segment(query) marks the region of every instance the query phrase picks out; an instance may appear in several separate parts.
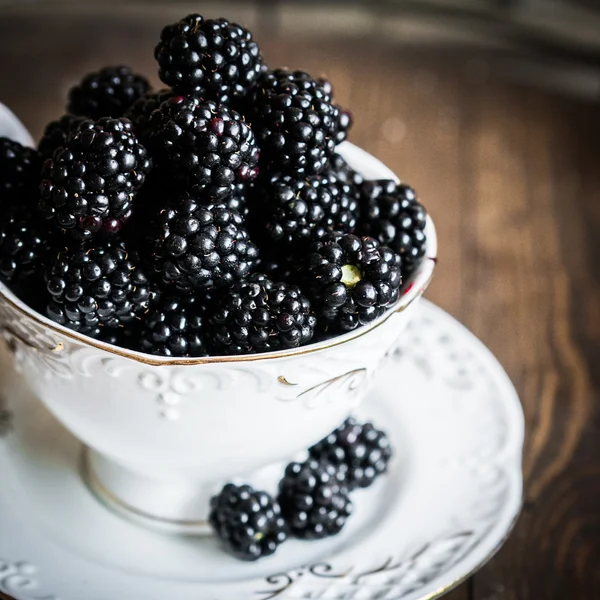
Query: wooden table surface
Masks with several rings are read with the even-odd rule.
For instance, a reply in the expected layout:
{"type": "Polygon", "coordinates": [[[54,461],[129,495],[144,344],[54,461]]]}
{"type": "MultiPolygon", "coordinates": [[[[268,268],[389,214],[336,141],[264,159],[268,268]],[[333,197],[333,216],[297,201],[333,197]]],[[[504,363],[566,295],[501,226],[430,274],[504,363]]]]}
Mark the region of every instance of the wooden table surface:
{"type": "MultiPolygon", "coordinates": [[[[523,467],[526,482],[523,512],[511,537],[494,559],[467,582],[447,596],[449,600],[557,600],[600,599],[600,105],[575,95],[531,85],[522,72],[518,83],[492,58],[474,50],[393,46],[370,39],[349,41],[342,39],[307,40],[259,30],[256,35],[270,64],[304,68],[315,74],[327,74],[335,84],[339,101],[353,110],[356,123],[350,139],[381,159],[416,188],[437,223],[441,260],[428,297],[464,323],[491,348],[511,377],[521,397],[528,423],[523,467]]],[[[104,64],[126,62],[153,75],[152,49],[163,18],[124,19],[117,25],[96,17],[92,28],[86,15],[52,21],[34,16],[0,18],[0,100],[11,106],[37,136],[45,122],[61,113],[67,88],[84,72],[104,64]]]]}

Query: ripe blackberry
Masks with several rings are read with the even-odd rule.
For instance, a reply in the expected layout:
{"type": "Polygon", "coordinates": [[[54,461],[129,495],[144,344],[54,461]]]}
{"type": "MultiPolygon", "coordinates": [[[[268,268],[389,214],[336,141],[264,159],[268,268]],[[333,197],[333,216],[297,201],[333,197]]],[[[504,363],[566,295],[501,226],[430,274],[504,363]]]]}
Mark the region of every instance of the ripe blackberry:
{"type": "Polygon", "coordinates": [[[327,463],[321,463],[315,460],[309,460],[304,463],[292,463],[287,466],[284,477],[280,483],[279,501],[282,513],[293,535],[303,539],[318,539],[334,535],[341,531],[352,511],[352,503],[349,497],[343,468],[339,468],[327,463]]]}
{"type": "Polygon", "coordinates": [[[340,144],[347,139],[349,131],[353,124],[353,120],[352,115],[349,111],[345,110],[338,106],[338,118],[336,136],[335,138],[336,144],[340,144]]]}
{"type": "Polygon", "coordinates": [[[116,233],[131,216],[133,200],[151,168],[151,162],[145,149],[132,132],[132,124],[126,119],[114,119],[106,117],[95,122],[90,120],[81,123],[75,133],[65,147],[58,148],[44,165],[40,190],[40,207],[45,217],[54,219],[58,226],[84,237],[102,229],[109,233],[116,233]]]}
{"type": "Polygon", "coordinates": [[[149,131],[149,125],[151,114],[155,110],[165,101],[179,94],[170,89],[162,89],[158,91],[150,91],[135,101],[124,114],[125,117],[132,121],[136,134],[140,140],[145,141],[149,131]]]}
{"type": "Polygon", "coordinates": [[[309,342],[313,335],[316,324],[316,318],[312,312],[310,303],[297,286],[284,283],[276,283],[262,274],[255,273],[214,299],[214,307],[209,313],[210,337],[216,351],[225,354],[246,354],[294,348],[309,342]]]}
{"type": "Polygon", "coordinates": [[[344,465],[348,468],[347,477],[348,484],[351,489],[356,487],[365,488],[370,486],[378,476],[386,472],[389,461],[392,455],[392,451],[388,437],[385,433],[377,429],[370,423],[359,424],[354,418],[349,418],[337,429],[318,443],[309,449],[310,456],[319,461],[327,461],[334,465],[344,465]]]}
{"type": "Polygon", "coordinates": [[[314,244],[303,268],[306,293],[313,303],[319,322],[329,332],[352,330],[377,318],[398,298],[398,292],[401,282],[401,261],[398,255],[372,238],[332,232],[322,240],[314,244]]]}
{"type": "Polygon", "coordinates": [[[139,98],[148,92],[151,86],[145,77],[135,74],[127,66],[117,66],[115,67],[106,67],[97,72],[87,74],[81,82],[70,90],[68,110],[71,114],[83,116],[96,120],[102,117],[111,117],[115,118],[122,117],[129,107],[139,98]]]}
{"type": "Polygon", "coordinates": [[[195,302],[193,298],[183,299],[175,297],[167,297],[152,308],[144,318],[140,338],[140,350],[146,353],[170,357],[191,357],[206,356],[204,337],[204,311],[200,302],[195,302]]]}
{"type": "Polygon", "coordinates": [[[0,220],[0,279],[6,283],[19,282],[33,275],[41,275],[51,252],[53,237],[47,226],[38,216],[35,207],[28,203],[22,203],[2,210],[4,211],[0,220]]]}
{"type": "Polygon", "coordinates": [[[360,234],[374,237],[383,245],[388,246],[402,257],[403,274],[407,275],[414,271],[419,262],[425,254],[426,238],[424,231],[426,223],[426,211],[417,199],[415,192],[412,188],[404,184],[399,184],[392,180],[379,180],[375,181],[365,181],[361,187],[361,197],[362,217],[360,225],[360,234]]]}
{"type": "Polygon", "coordinates": [[[290,249],[299,249],[308,242],[322,239],[330,229],[345,232],[352,232],[355,228],[358,216],[358,191],[355,185],[341,182],[331,170],[320,176],[309,176],[303,179],[299,179],[288,176],[274,176],[261,187],[257,196],[262,203],[264,215],[263,223],[269,237],[278,247],[290,249]]]}
{"type": "Polygon", "coordinates": [[[282,173],[297,176],[319,174],[326,168],[327,161],[333,154],[343,126],[339,108],[332,103],[331,96],[323,82],[312,78],[305,72],[279,69],[262,75],[253,93],[252,101],[248,113],[262,153],[261,160],[266,169],[272,173],[282,173]]]}
{"type": "Polygon", "coordinates": [[[47,289],[52,298],[47,306],[47,314],[52,320],[82,333],[98,332],[102,328],[114,329],[130,325],[148,310],[156,295],[153,287],[138,265],[137,255],[129,253],[124,241],[95,239],[94,242],[73,243],[71,247],[62,249],[50,263],[45,274],[47,289]]]}
{"type": "Polygon", "coordinates": [[[222,540],[228,549],[238,557],[244,560],[254,561],[262,557],[272,555],[287,538],[286,526],[281,514],[279,505],[265,492],[255,490],[247,485],[237,486],[230,483],[225,485],[220,493],[211,499],[211,507],[209,520],[218,537],[222,540]]]}
{"type": "Polygon", "coordinates": [[[183,291],[228,287],[247,276],[259,257],[256,246],[250,241],[241,216],[222,203],[207,204],[187,192],[171,201],[167,208],[160,211],[151,225],[151,232],[148,240],[150,259],[153,270],[165,284],[174,286],[183,291]]]}
{"type": "Polygon", "coordinates": [[[262,59],[258,45],[253,41],[252,34],[246,29],[225,19],[204,19],[200,14],[191,14],[174,24],[166,26],[162,32],[160,41],[155,50],[155,57],[160,66],[159,75],[162,81],[182,93],[192,93],[221,102],[227,102],[237,96],[244,97],[257,79],[262,69],[262,59]]]}
{"type": "Polygon", "coordinates": [[[67,114],[62,116],[60,119],[50,122],[46,127],[39,143],[38,150],[42,157],[45,159],[51,158],[55,150],[60,147],[65,147],[69,142],[71,138],[76,131],[80,124],[88,119],[85,117],[67,114]]]}
{"type": "Polygon", "coordinates": [[[329,168],[339,180],[346,184],[351,184],[359,188],[363,184],[364,180],[363,176],[351,167],[340,154],[336,153],[330,158],[329,168]]]}
{"type": "Polygon", "coordinates": [[[177,96],[165,101],[151,115],[149,125],[149,144],[158,163],[171,171],[174,177],[189,187],[196,186],[213,199],[222,200],[232,195],[237,184],[253,180],[256,176],[259,153],[252,131],[239,114],[226,106],[189,97],[177,96]]]}
{"type": "Polygon", "coordinates": [[[41,159],[36,151],[6,137],[0,137],[0,206],[6,206],[15,201],[21,202],[24,196],[29,199],[39,183],[41,167],[41,159]]]}

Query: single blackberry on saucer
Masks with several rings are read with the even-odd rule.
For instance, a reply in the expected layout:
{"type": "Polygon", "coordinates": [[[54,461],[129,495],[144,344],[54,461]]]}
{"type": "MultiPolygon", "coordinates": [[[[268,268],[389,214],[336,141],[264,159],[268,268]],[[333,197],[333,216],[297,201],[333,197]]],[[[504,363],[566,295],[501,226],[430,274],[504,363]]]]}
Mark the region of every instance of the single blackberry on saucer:
{"type": "Polygon", "coordinates": [[[115,66],[113,67],[106,67],[97,72],[86,75],[82,81],[71,89],[69,93],[69,99],[68,110],[71,114],[84,116],[96,120],[102,117],[111,117],[115,118],[122,117],[129,107],[138,99],[148,92],[151,86],[145,77],[135,74],[127,66],[115,66]]]}
{"type": "Polygon", "coordinates": [[[75,242],[59,251],[49,264],[45,275],[47,290],[51,297],[46,313],[52,320],[82,333],[96,332],[103,328],[115,329],[130,325],[148,311],[156,295],[154,288],[140,267],[135,253],[130,253],[125,243],[115,238],[107,239],[98,238],[92,242],[75,242]]]}
{"type": "Polygon", "coordinates": [[[354,418],[349,418],[337,429],[318,443],[309,449],[310,456],[317,460],[330,462],[335,465],[344,465],[348,468],[347,475],[348,486],[352,489],[356,487],[364,488],[368,487],[382,474],[386,472],[389,461],[392,455],[392,451],[388,437],[384,432],[377,429],[369,422],[362,424],[358,423],[354,418]]]}
{"type": "Polygon", "coordinates": [[[352,511],[352,505],[345,480],[345,472],[343,468],[313,460],[309,460],[304,463],[292,463],[287,466],[284,477],[281,482],[278,500],[283,515],[292,535],[303,539],[320,539],[340,533],[352,511]]]}
{"type": "Polygon", "coordinates": [[[3,209],[3,214],[0,220],[0,279],[6,283],[19,282],[35,275],[41,275],[52,250],[54,238],[53,232],[49,230],[46,223],[41,220],[33,203],[20,203],[8,208],[3,209]]]}
{"type": "Polygon", "coordinates": [[[163,29],[160,41],[155,50],[155,57],[160,66],[159,75],[162,81],[182,93],[191,93],[222,102],[227,102],[238,96],[245,96],[257,79],[262,70],[263,63],[259,47],[253,39],[250,31],[225,19],[206,19],[198,14],[191,14],[176,23],[167,26],[163,29]]]}
{"type": "Polygon", "coordinates": [[[142,185],[151,167],[151,162],[144,147],[132,132],[132,124],[126,119],[115,119],[104,117],[95,122],[90,120],[82,122],[66,146],[58,148],[50,159],[44,164],[40,189],[40,207],[45,217],[54,220],[60,228],[71,231],[79,237],[86,237],[101,229],[109,233],[116,233],[132,214],[133,201],[138,190],[142,185]]]}
{"type": "Polygon", "coordinates": [[[225,485],[220,493],[212,498],[209,520],[216,534],[230,551],[240,559],[251,561],[274,554],[279,546],[287,539],[286,525],[282,517],[279,505],[270,495],[262,491],[257,491],[247,485],[237,486],[230,483],[225,485]]]}
{"type": "Polygon", "coordinates": [[[407,185],[398,183],[392,180],[364,181],[361,187],[361,213],[360,234],[376,238],[382,245],[388,246],[402,257],[403,275],[412,273],[425,253],[426,241],[425,229],[427,212],[418,200],[414,190],[407,185]]]}
{"type": "Polygon", "coordinates": [[[358,190],[354,185],[340,181],[331,170],[319,176],[310,176],[300,179],[289,176],[275,176],[260,187],[258,195],[263,207],[263,223],[268,235],[275,245],[283,249],[297,249],[309,242],[323,238],[329,230],[352,232],[356,225],[358,214],[358,190]]]}
{"type": "Polygon", "coordinates": [[[204,307],[192,297],[184,299],[175,297],[166,297],[153,307],[144,318],[140,336],[140,350],[149,354],[171,357],[190,357],[207,356],[204,338],[204,307]]]}
{"type": "Polygon", "coordinates": [[[162,89],[157,91],[150,91],[135,101],[124,114],[125,117],[132,121],[136,134],[141,141],[145,141],[149,131],[149,127],[150,117],[153,111],[157,109],[163,102],[175,96],[181,95],[171,89],[162,89]]]}
{"type": "Polygon", "coordinates": [[[261,162],[270,173],[281,173],[297,176],[319,174],[325,170],[328,160],[334,153],[336,144],[340,136],[340,127],[344,127],[339,108],[332,103],[330,93],[322,81],[313,79],[306,72],[279,69],[262,74],[253,93],[252,102],[247,111],[261,149],[261,162]]]}
{"type": "Polygon", "coordinates": [[[313,244],[302,270],[302,276],[305,283],[304,289],[312,302],[320,325],[330,332],[352,330],[377,318],[398,298],[398,292],[401,282],[401,258],[389,248],[382,246],[373,238],[330,232],[324,239],[313,244]]]}
{"type": "Polygon", "coordinates": [[[169,169],[175,178],[189,187],[196,186],[210,198],[219,200],[226,199],[234,193],[237,184],[248,182],[256,178],[259,153],[252,130],[238,113],[224,105],[191,97],[175,96],[165,101],[152,113],[149,123],[148,143],[159,166],[169,169]]]}
{"type": "Polygon", "coordinates": [[[44,159],[51,158],[55,150],[60,147],[64,147],[67,145],[81,123],[89,119],[85,117],[66,114],[61,117],[57,120],[50,122],[46,127],[38,146],[38,151],[44,159]]]}
{"type": "Polygon", "coordinates": [[[184,291],[228,287],[247,277],[258,258],[257,247],[250,241],[241,216],[222,203],[208,203],[187,192],[173,199],[167,207],[160,211],[150,226],[147,249],[152,269],[163,282],[184,291]]]}
{"type": "Polygon", "coordinates": [[[25,196],[28,200],[35,191],[40,179],[41,159],[36,151],[6,137],[0,137],[0,206],[10,205],[13,201],[22,202],[25,196]]]}
{"type": "Polygon", "coordinates": [[[296,286],[280,282],[275,282],[262,274],[255,273],[215,298],[213,307],[209,314],[209,323],[210,337],[215,350],[224,354],[246,354],[294,348],[309,342],[313,335],[316,324],[316,320],[309,301],[296,286]]]}

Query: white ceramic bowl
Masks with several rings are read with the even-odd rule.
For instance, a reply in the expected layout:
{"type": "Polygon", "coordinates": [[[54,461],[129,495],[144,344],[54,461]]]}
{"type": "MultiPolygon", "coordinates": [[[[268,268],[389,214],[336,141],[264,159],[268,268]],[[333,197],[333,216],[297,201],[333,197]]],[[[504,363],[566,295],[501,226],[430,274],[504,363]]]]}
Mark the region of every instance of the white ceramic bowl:
{"type": "MultiPolygon", "coordinates": [[[[358,330],[330,340],[292,350],[247,356],[174,359],[155,357],[104,344],[68,330],[33,311],[0,283],[0,330],[14,356],[16,366],[45,405],[89,449],[83,469],[94,491],[111,505],[147,521],[176,527],[197,525],[206,518],[209,496],[225,481],[237,478],[260,482],[269,476],[268,465],[289,459],[326,435],[343,421],[364,396],[384,358],[410,320],[412,310],[432,277],[436,254],[436,236],[432,220],[428,220],[426,257],[404,288],[401,298],[378,320],[358,330]]],[[[347,143],[339,149],[351,165],[369,178],[395,177],[384,165],[362,150],[347,143]]]]}

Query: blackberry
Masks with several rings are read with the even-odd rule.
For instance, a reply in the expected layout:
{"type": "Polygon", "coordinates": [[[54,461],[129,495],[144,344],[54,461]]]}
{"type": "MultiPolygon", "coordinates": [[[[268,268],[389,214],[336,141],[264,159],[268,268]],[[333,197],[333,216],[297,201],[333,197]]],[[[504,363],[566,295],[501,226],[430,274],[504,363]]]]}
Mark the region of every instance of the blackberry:
{"type": "Polygon", "coordinates": [[[297,286],[284,283],[276,283],[262,274],[255,273],[249,276],[247,280],[237,284],[230,290],[215,299],[213,310],[209,313],[210,337],[216,351],[226,354],[246,354],[294,348],[309,342],[313,335],[316,324],[316,318],[312,312],[310,303],[297,286]]]}
{"type": "Polygon", "coordinates": [[[137,136],[144,142],[149,132],[149,125],[151,114],[155,110],[165,101],[175,96],[179,96],[179,94],[170,89],[162,89],[158,91],[151,91],[136,100],[125,113],[124,116],[132,121],[137,136]]]}
{"type": "Polygon", "coordinates": [[[290,176],[274,176],[262,187],[258,195],[264,208],[264,226],[270,239],[279,247],[296,250],[308,242],[323,238],[330,229],[345,232],[352,232],[356,225],[358,214],[358,191],[354,184],[341,182],[331,170],[320,176],[309,176],[303,179],[297,179],[290,176]]]}
{"type": "Polygon", "coordinates": [[[305,539],[318,539],[334,535],[341,531],[352,511],[352,503],[349,497],[343,468],[337,468],[330,464],[312,460],[302,463],[292,463],[287,466],[284,477],[280,483],[279,501],[282,513],[293,535],[305,539]]]}
{"type": "Polygon", "coordinates": [[[171,171],[174,177],[187,186],[196,186],[212,199],[222,200],[232,195],[237,185],[256,178],[259,153],[252,130],[238,113],[223,105],[190,97],[177,96],[165,101],[151,115],[149,125],[149,144],[158,163],[171,171]]]}
{"type": "Polygon", "coordinates": [[[153,307],[144,318],[140,339],[140,348],[144,353],[172,357],[191,357],[206,356],[204,337],[204,326],[203,307],[192,298],[184,299],[173,297],[168,297],[153,307]]]}
{"type": "Polygon", "coordinates": [[[287,538],[286,528],[278,503],[272,499],[270,495],[262,491],[257,491],[247,485],[237,486],[230,483],[225,485],[220,493],[211,499],[211,508],[209,518],[210,523],[218,537],[222,540],[228,549],[241,559],[251,561],[274,554],[277,549],[287,538]]]}
{"type": "Polygon", "coordinates": [[[335,138],[336,144],[340,144],[347,139],[350,128],[351,129],[353,122],[352,116],[350,112],[339,107],[337,107],[338,111],[338,117],[336,134],[335,138]]]}
{"type": "Polygon", "coordinates": [[[159,76],[164,83],[183,93],[192,93],[221,102],[227,102],[237,96],[244,97],[257,80],[263,65],[259,48],[248,30],[225,19],[204,19],[200,14],[191,14],[174,24],[166,26],[162,32],[160,41],[155,50],[155,57],[159,65],[159,76]]]}
{"type": "Polygon", "coordinates": [[[6,137],[0,137],[0,206],[10,205],[13,201],[21,202],[25,198],[30,199],[35,190],[40,178],[41,164],[41,159],[36,151],[6,137]]]}
{"type": "Polygon", "coordinates": [[[342,137],[343,119],[340,118],[340,109],[332,103],[330,92],[323,82],[312,78],[305,72],[279,69],[262,75],[256,87],[248,113],[262,153],[261,160],[266,169],[272,173],[282,173],[297,176],[319,174],[325,169],[329,158],[333,155],[337,141],[342,137]]]}
{"type": "Polygon", "coordinates": [[[61,228],[75,232],[83,238],[101,229],[113,234],[131,217],[133,200],[151,168],[151,162],[145,149],[132,132],[132,124],[126,119],[114,119],[106,117],[95,122],[90,120],[81,123],[75,133],[65,147],[59,147],[44,165],[40,190],[40,207],[46,218],[53,219],[61,228]]]}
{"type": "Polygon", "coordinates": [[[237,211],[245,220],[249,215],[248,199],[254,192],[254,187],[252,183],[248,184],[240,184],[235,185],[232,195],[225,200],[225,203],[229,209],[237,211]]]}
{"type": "Polygon", "coordinates": [[[222,203],[206,203],[186,192],[169,203],[168,207],[161,210],[151,225],[151,234],[147,241],[152,269],[164,283],[185,291],[226,287],[247,276],[258,259],[257,247],[250,241],[241,216],[222,203]]]}
{"type": "Polygon", "coordinates": [[[87,74],[81,82],[70,90],[68,111],[73,114],[87,117],[96,120],[102,117],[111,117],[115,118],[122,117],[129,107],[138,99],[148,92],[151,86],[145,77],[135,74],[127,66],[116,66],[114,67],[106,67],[97,72],[87,74]]]}
{"type": "Polygon", "coordinates": [[[303,268],[306,293],[313,303],[317,317],[327,331],[350,331],[379,317],[387,307],[396,301],[401,281],[401,259],[398,255],[372,238],[332,232],[321,241],[314,243],[303,268]]]}
{"type": "Polygon", "coordinates": [[[364,180],[363,176],[351,167],[340,154],[336,153],[330,158],[329,168],[341,182],[359,187],[363,184],[364,180]]]}
{"type": "Polygon", "coordinates": [[[52,248],[52,234],[38,216],[34,206],[29,203],[23,203],[4,210],[0,224],[0,279],[6,283],[18,282],[27,279],[28,277],[41,274],[48,259],[52,248]]]}
{"type": "Polygon", "coordinates": [[[365,181],[361,187],[361,195],[362,217],[360,228],[361,234],[372,236],[382,244],[388,246],[402,257],[404,275],[408,275],[415,270],[416,266],[425,254],[426,238],[424,231],[426,224],[426,211],[418,200],[414,190],[407,185],[397,183],[392,180],[365,181]]]}
{"type": "Polygon", "coordinates": [[[125,243],[116,239],[110,240],[95,239],[93,244],[89,242],[75,243],[59,252],[50,263],[46,271],[45,279],[51,299],[47,307],[47,315],[53,320],[72,329],[86,334],[95,333],[104,328],[115,329],[130,325],[147,312],[156,295],[153,287],[139,266],[135,253],[130,253],[125,243]]]}
{"type": "Polygon", "coordinates": [[[87,117],[77,116],[68,114],[55,121],[50,122],[46,127],[38,146],[38,151],[44,159],[51,158],[54,152],[57,148],[66,146],[76,131],[80,124],[87,120],[87,117]]]}
{"type": "Polygon", "coordinates": [[[337,429],[318,443],[309,449],[310,456],[317,460],[330,462],[335,465],[344,465],[348,468],[347,480],[351,489],[356,487],[365,488],[370,486],[378,476],[386,472],[389,461],[392,455],[392,451],[388,437],[385,433],[377,429],[370,423],[359,424],[354,418],[349,418],[337,429]]]}

